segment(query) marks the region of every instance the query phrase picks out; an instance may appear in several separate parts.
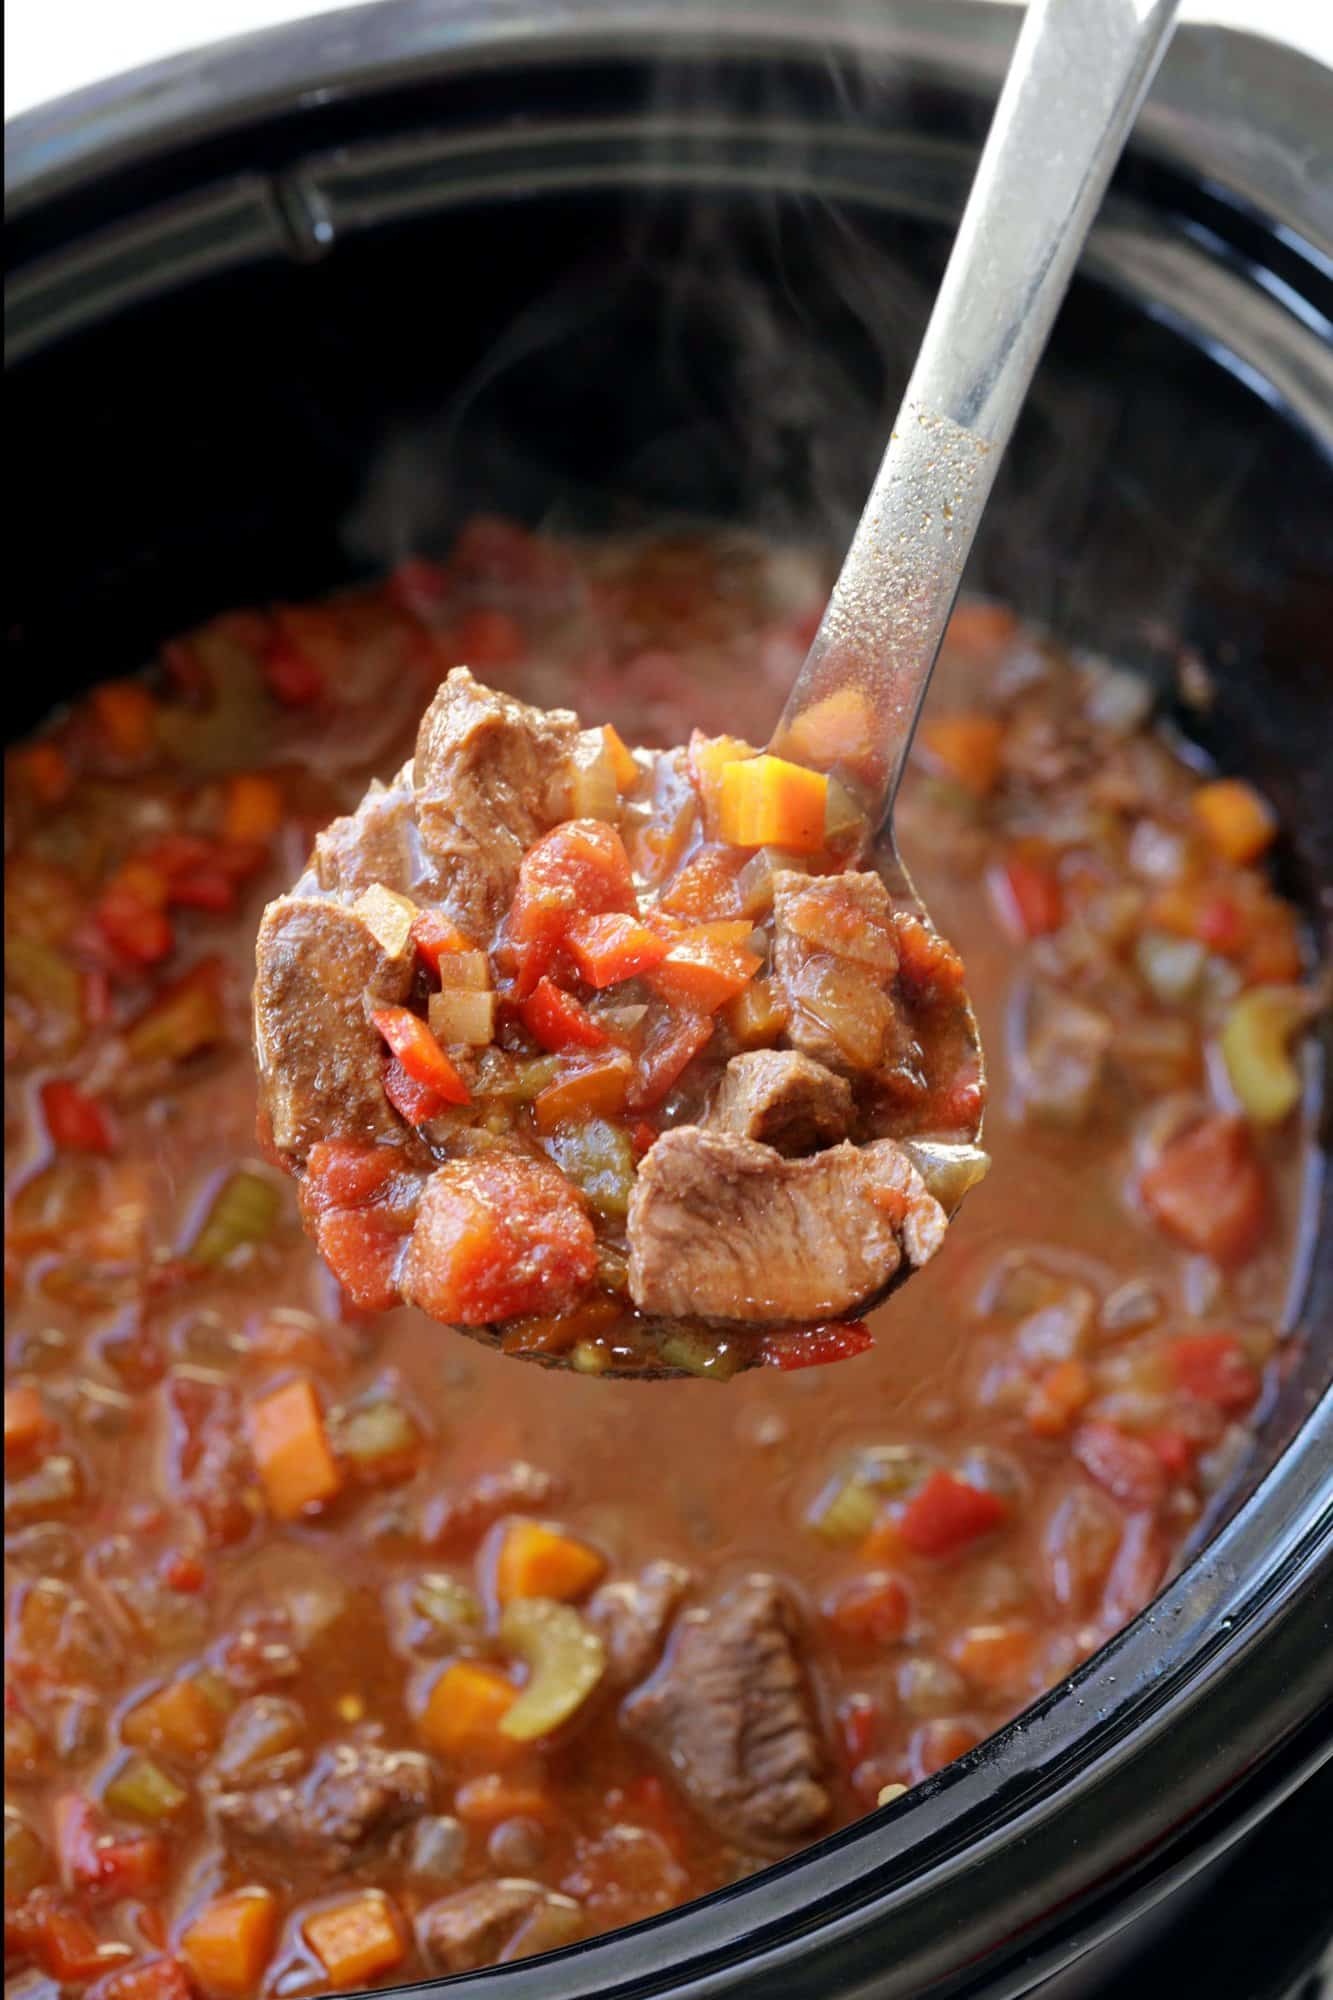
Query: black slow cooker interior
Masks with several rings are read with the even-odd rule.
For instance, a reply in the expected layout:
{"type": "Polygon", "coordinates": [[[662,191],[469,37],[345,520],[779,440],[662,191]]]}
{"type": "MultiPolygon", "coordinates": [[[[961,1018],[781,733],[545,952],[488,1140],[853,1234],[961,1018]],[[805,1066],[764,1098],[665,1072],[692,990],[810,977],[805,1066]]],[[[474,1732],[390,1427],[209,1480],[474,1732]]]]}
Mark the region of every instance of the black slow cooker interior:
{"type": "MultiPolygon", "coordinates": [[[[134,667],[169,633],[236,603],[309,594],[447,542],[453,525],[480,506],[567,523],[629,524],[666,514],[736,519],[837,544],[849,528],[910,363],[983,121],[975,80],[703,60],[488,75],[451,99],[448,80],[387,88],[299,117],[291,109],[67,189],[19,217],[11,422],[9,732],[22,730],[79,683],[134,667]]],[[[1289,830],[1281,865],[1317,925],[1333,873],[1327,794],[1332,616],[1333,447],[1285,381],[1324,383],[1299,314],[1278,320],[1273,277],[1318,303],[1316,275],[1298,240],[1148,154],[1127,163],[1006,465],[976,559],[976,582],[1057,631],[1152,673],[1189,734],[1225,766],[1250,772],[1276,800],[1289,830]],[[1181,662],[1207,660],[1217,694],[1205,709],[1177,701],[1181,662]],[[1207,285],[1221,270],[1235,289],[1210,305],[1207,285]],[[1143,246],[1170,253],[1143,279],[1143,246]]],[[[1333,1302],[1331,1236],[1312,1175],[1307,1237],[1292,1305],[1294,1366],[1231,1510],[1249,1497],[1329,1381],[1333,1302]]],[[[974,1803],[973,1836],[1018,1781],[1020,1743],[991,1758],[990,1808],[974,1803]]],[[[1180,1608],[1182,1634],[1209,1616],[1200,1598],[1180,1608]]],[[[1052,1737],[1043,1774],[1049,1788],[1063,1756],[1052,1737]]],[[[895,1841],[878,1862],[882,1887],[897,1866],[895,1841]]]]}

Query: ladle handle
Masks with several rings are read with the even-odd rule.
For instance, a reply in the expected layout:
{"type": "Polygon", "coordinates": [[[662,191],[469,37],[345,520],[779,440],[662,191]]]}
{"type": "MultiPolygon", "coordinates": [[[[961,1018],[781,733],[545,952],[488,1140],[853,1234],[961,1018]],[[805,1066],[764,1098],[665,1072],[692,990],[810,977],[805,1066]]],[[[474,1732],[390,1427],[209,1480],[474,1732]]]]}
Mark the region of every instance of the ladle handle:
{"type": "Polygon", "coordinates": [[[999,463],[1094,215],[1170,34],[1177,0],[1030,0],[942,283],[893,432],[830,600],[772,742],[775,750],[852,777],[876,821],[891,808],[939,646],[999,463]]]}

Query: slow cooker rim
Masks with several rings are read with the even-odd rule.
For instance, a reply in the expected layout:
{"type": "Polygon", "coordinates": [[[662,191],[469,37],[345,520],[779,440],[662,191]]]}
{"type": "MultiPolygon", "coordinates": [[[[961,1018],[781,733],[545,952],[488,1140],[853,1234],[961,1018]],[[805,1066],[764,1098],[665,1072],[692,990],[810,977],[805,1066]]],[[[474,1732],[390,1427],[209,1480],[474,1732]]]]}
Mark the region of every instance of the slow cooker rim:
{"type": "MultiPolygon", "coordinates": [[[[1161,1795],[1111,1843],[1090,1852],[1078,1898],[1094,1896],[1108,1869],[1131,1868],[1139,1848],[1180,1842],[1205,1821],[1217,1787],[1247,1786],[1269,1804],[1329,1752],[1326,1684],[1312,1665],[1322,1634],[1318,1603],[1333,1587],[1333,1514],[1322,1469],[1333,1459],[1333,1397],[1330,1392],[1240,1514],[1146,1613],[1073,1677],[975,1754],[914,1793],[902,1807],[879,1813],[714,1897],[547,1961],[469,1977],[470,1992],[502,1981],[506,1996],[662,1991],[665,1950],[695,1969],[671,1989],[700,1995],[713,1991],[754,1948],[757,1925],[767,1940],[758,1976],[794,1978],[807,1960],[904,1921],[909,1903],[919,1911],[954,1889],[965,1897],[985,1879],[996,1895],[969,1924],[958,1922],[923,1986],[920,1956],[912,1960],[911,1985],[883,1985],[883,1993],[924,1994],[1006,1935],[1012,1963],[1036,1949],[1030,1885],[997,1867],[997,1845],[1020,1836],[1052,1854],[1097,1832],[1107,1777],[1145,1776],[1145,1747],[1129,1737],[1129,1711],[1145,1708],[1157,1721],[1155,1741],[1203,1742],[1202,1710],[1223,1692],[1233,1713],[1251,1711],[1251,1726],[1228,1741],[1225,1774],[1215,1766],[1196,1772],[1171,1805],[1161,1795]],[[1070,1771],[1081,1737],[1053,1758],[1054,1769],[1037,1780],[1026,1764],[1025,1746],[1057,1707],[1100,1701],[1108,1724],[1119,1713],[1122,1727],[1104,1737],[1097,1757],[1070,1771]],[[1144,1634],[1191,1615],[1214,1635],[1168,1688],[1144,1634]],[[911,1813],[914,1862],[928,1855],[930,1870],[885,1882],[896,1860],[892,1830],[911,1813]],[[1135,1682],[1136,1693],[1110,1692],[1121,1678],[1135,1682]],[[1283,1683],[1281,1702],[1271,1700],[1274,1672],[1283,1683]]],[[[1058,1925],[1043,1947],[1048,1955],[1073,1957],[1074,1945],[1058,1925]]],[[[17,183],[41,199],[54,183],[23,174],[21,146],[17,183]]],[[[139,137],[167,136],[169,125],[149,118],[139,137]]],[[[90,154],[69,166],[75,180],[92,171],[90,154]]],[[[416,13],[392,0],[387,13],[416,13]]],[[[953,9],[980,19],[983,9],[953,9]]],[[[132,90],[135,75],[116,82],[132,90]]]]}

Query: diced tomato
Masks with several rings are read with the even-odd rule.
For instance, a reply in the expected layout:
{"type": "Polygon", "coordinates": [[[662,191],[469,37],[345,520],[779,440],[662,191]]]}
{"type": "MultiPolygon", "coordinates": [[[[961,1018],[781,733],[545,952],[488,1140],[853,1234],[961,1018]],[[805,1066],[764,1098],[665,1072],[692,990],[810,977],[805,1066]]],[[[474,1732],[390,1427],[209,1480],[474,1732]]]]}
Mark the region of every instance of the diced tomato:
{"type": "Polygon", "coordinates": [[[459,952],[475,950],[470,940],[439,911],[422,910],[412,923],[411,938],[418,952],[433,973],[439,977],[441,959],[459,952]]]}
{"type": "Polygon", "coordinates": [[[1074,1432],[1071,1447],[1074,1456],[1095,1481],[1128,1507],[1154,1508],[1163,1498],[1166,1480],[1162,1462],[1148,1442],[1129,1435],[1105,1420],[1088,1420],[1074,1432]]]}
{"type": "Polygon", "coordinates": [[[916,1554],[932,1557],[951,1556],[975,1540],[999,1527],[1007,1518],[1007,1508],[1000,1496],[958,1478],[941,1468],[932,1472],[918,1492],[909,1499],[898,1518],[898,1529],[904,1544],[916,1554]]]}
{"type": "Polygon", "coordinates": [[[289,637],[280,635],[273,639],[266,650],[263,661],[263,675],[270,692],[284,706],[294,708],[308,707],[321,700],[325,691],[325,678],[322,668],[313,660],[289,637]]]}
{"type": "Polygon", "coordinates": [[[106,1968],[115,1947],[105,1948],[92,1925],[82,1913],[70,1907],[55,1890],[42,1885],[16,1906],[5,1905],[6,1952],[29,1958],[61,1985],[83,1985],[106,1968]]]}
{"type": "Polygon", "coordinates": [[[583,979],[599,990],[649,971],[664,959],[668,949],[666,941],[633,917],[621,912],[576,918],[566,927],[565,942],[583,979]]]}
{"type": "Polygon", "coordinates": [[[316,1228],[316,1247],[352,1303],[368,1312],[385,1312],[401,1301],[398,1273],[406,1238],[393,1230],[376,1210],[328,1209],[320,1216],[316,1228]]]}
{"type": "Polygon", "coordinates": [[[416,1127],[438,1116],[447,1108],[448,1102],[433,1086],[421,1083],[411,1076],[396,1057],[391,1057],[385,1069],[384,1092],[393,1108],[410,1124],[416,1127]]]}
{"type": "Polygon", "coordinates": [[[586,819],[564,822],[534,843],[523,859],[508,925],[509,940],[518,946],[557,943],[572,919],[615,912],[637,915],[637,905],[629,859],[619,832],[602,821],[586,819]]]}
{"type": "Polygon", "coordinates": [[[439,1167],[427,1182],[404,1272],[404,1288],[413,1303],[446,1325],[478,1325],[527,1316],[557,1314],[573,1305],[596,1277],[596,1237],[582,1202],[558,1168],[533,1158],[498,1153],[477,1155],[439,1167]]]}
{"type": "Polygon", "coordinates": [[[658,1128],[645,1119],[638,1119],[632,1127],[630,1137],[636,1160],[642,1159],[655,1143],[659,1133],[658,1128]]]}
{"type": "Polygon", "coordinates": [[[405,1007],[391,1006],[375,1010],[371,1016],[374,1026],[384,1039],[409,1079],[436,1094],[445,1104],[467,1104],[470,1100],[470,1092],[454,1065],[422,1019],[405,1007]]]}
{"type": "Polygon", "coordinates": [[[87,2000],[193,2000],[193,1988],[184,1967],[174,1958],[163,1956],[113,1970],[105,1974],[90,1988],[87,2000]]]}
{"type": "Polygon", "coordinates": [[[1234,898],[1220,891],[1198,904],[1193,934],[1214,950],[1228,957],[1241,949],[1245,938],[1244,920],[1234,898]]]}
{"type": "Polygon", "coordinates": [[[1242,1119],[1217,1115],[1205,1119],[1168,1145],[1140,1180],[1140,1193],[1149,1212],[1164,1229],[1190,1249],[1226,1266],[1241,1263],[1256,1249],[1264,1233],[1269,1213],[1267,1182],[1247,1127],[1242,1119]]]}
{"type": "Polygon", "coordinates": [[[456,655],[459,662],[477,668],[509,665],[522,658],[527,649],[527,641],[522,627],[516,618],[498,609],[479,608],[468,612],[451,628],[446,643],[456,655]]]}
{"type": "Polygon", "coordinates": [[[898,977],[910,996],[919,1000],[951,1000],[961,996],[965,987],[965,970],[962,958],[951,944],[910,913],[894,912],[892,919],[899,957],[898,977]]]}
{"type": "Polygon", "coordinates": [[[163,1841],[156,1835],[111,1836],[94,1806],[82,1794],[67,1794],[56,1801],[53,1811],[56,1846],[64,1886],[90,1896],[151,1898],[161,1892],[166,1877],[167,1851],[163,1841]]]}
{"type": "Polygon", "coordinates": [[[316,1215],[331,1207],[354,1208],[366,1205],[383,1192],[397,1165],[394,1148],[334,1140],[317,1142],[308,1154],[306,1176],[302,1189],[302,1207],[316,1215]]]}
{"type": "Polygon", "coordinates": [[[543,977],[521,1008],[522,1019],[529,1032],[547,1050],[558,1053],[575,1048],[600,1048],[609,1040],[605,1031],[578,1000],[558,987],[548,978],[543,977]]]}
{"type": "Polygon", "coordinates": [[[990,877],[992,892],[999,914],[1010,930],[1021,939],[1032,939],[1057,931],[1063,920],[1063,900],[1060,883],[1053,866],[1049,862],[1014,853],[990,877]]]}
{"type": "Polygon", "coordinates": [[[854,1579],[837,1590],[825,1606],[825,1617],[834,1630],[843,1638],[886,1646],[894,1644],[904,1636],[910,1613],[910,1600],[906,1588],[899,1578],[886,1573],[873,1573],[854,1579]]]}
{"type": "Polygon", "coordinates": [[[738,944],[719,941],[697,927],[672,944],[659,966],[649,975],[648,984],[671,1004],[682,1004],[710,1015],[741,993],[760,967],[763,960],[738,944]]]}
{"type": "Polygon", "coordinates": [[[1177,1429],[1161,1429],[1146,1434],[1144,1440],[1160,1462],[1170,1479],[1184,1479],[1191,1472],[1197,1453],[1196,1441],[1177,1429]]]}
{"type": "Polygon", "coordinates": [[[84,1092],[76,1084],[64,1079],[53,1079],[42,1086],[40,1095],[43,1117],[53,1144],[62,1150],[110,1154],[115,1148],[115,1138],[108,1116],[98,1099],[84,1092]]]}
{"type": "Polygon", "coordinates": [[[1238,1414],[1250,1408],[1257,1398],[1261,1384],[1259,1374],[1250,1362],[1239,1339],[1233,1334],[1204,1332],[1179,1336],[1168,1345],[1169,1362],[1177,1386],[1189,1395],[1228,1414],[1238,1414]]]}
{"type": "Polygon", "coordinates": [[[409,557],[400,562],[390,576],[386,589],[391,600],[401,609],[418,616],[429,616],[448,595],[449,585],[447,572],[443,565],[423,558],[409,557]]]}
{"type": "Polygon", "coordinates": [[[706,1046],[713,1032],[713,1019],[707,1013],[664,1006],[655,1015],[650,1012],[644,1042],[626,1101],[631,1111],[642,1112],[660,1103],[678,1080],[690,1061],[706,1046]]]}
{"type": "Polygon", "coordinates": [[[659,906],[670,914],[701,919],[724,919],[739,914],[741,904],[736,879],[749,860],[745,852],[723,845],[709,845],[702,848],[686,862],[663,892],[659,906]]]}
{"type": "Polygon", "coordinates": [[[95,920],[101,935],[119,957],[137,967],[155,964],[170,955],[174,944],[172,927],[166,912],[125,883],[113,881],[104,892],[96,907],[95,920]]]}
{"type": "Polygon", "coordinates": [[[789,1371],[823,1365],[852,1357],[873,1347],[875,1338],[861,1321],[847,1321],[780,1330],[764,1336],[760,1346],[761,1364],[789,1371]]]}
{"type": "Polygon", "coordinates": [[[855,1691],[838,1705],[837,1719],[846,1766],[850,1769],[861,1763],[873,1750],[882,1722],[879,1705],[871,1695],[855,1691]]]}
{"type": "Polygon", "coordinates": [[[185,1595],[194,1595],[203,1590],[208,1580],[208,1571],[198,1556],[186,1551],[177,1550],[169,1553],[163,1560],[159,1571],[163,1580],[169,1589],[185,1595]]]}
{"type": "Polygon", "coordinates": [[[523,586],[550,579],[562,565],[560,552],[541,543],[528,529],[513,521],[490,515],[479,515],[470,519],[459,533],[448,562],[451,575],[473,582],[502,586],[523,586]]]}
{"type": "Polygon", "coordinates": [[[170,901],[173,906],[195,909],[214,914],[225,914],[234,909],[237,902],[237,892],[234,880],[218,869],[202,869],[179,877],[171,884],[170,901]]]}

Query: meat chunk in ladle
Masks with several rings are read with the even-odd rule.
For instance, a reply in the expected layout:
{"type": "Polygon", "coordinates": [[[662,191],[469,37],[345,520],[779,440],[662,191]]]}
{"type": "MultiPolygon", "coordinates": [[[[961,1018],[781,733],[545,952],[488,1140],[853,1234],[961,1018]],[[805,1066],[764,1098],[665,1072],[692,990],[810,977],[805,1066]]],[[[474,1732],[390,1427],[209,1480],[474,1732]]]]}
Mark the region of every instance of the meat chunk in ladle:
{"type": "Polygon", "coordinates": [[[446,678],[423,718],[413,760],[320,835],[306,873],[265,911],[258,934],[254,1029],[266,1139],[299,1184],[303,1221],[345,1292],[371,1311],[406,1304],[516,1355],[591,1372],[728,1374],[760,1362],[788,1366],[854,1352],[869,1341],[857,1317],[936,1252],[961,1193],[985,1168],[978,1144],[985,1085],[958,954],[932,930],[903,882],[887,884],[873,865],[866,822],[837,780],[733,739],[700,737],[675,751],[630,751],[610,728],[583,728],[569,711],[542,712],[480,684],[461,666],[446,678]]]}

